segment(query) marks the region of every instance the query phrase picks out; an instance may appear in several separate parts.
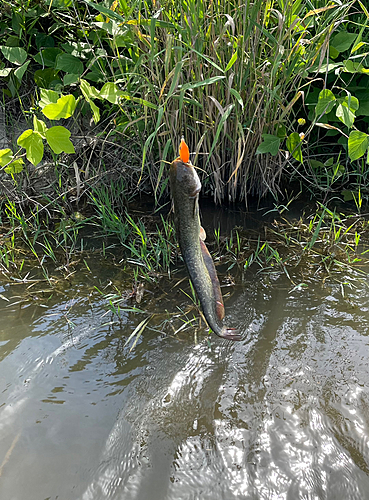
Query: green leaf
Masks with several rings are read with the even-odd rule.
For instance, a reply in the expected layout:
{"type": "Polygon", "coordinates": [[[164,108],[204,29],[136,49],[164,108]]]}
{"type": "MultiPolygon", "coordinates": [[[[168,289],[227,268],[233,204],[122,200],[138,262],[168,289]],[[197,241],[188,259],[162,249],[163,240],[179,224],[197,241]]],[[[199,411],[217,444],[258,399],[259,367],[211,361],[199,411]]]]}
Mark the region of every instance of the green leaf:
{"type": "Polygon", "coordinates": [[[1,149],[0,152],[0,167],[3,167],[10,162],[13,156],[12,150],[8,148],[6,149],[1,149]]]}
{"type": "Polygon", "coordinates": [[[43,66],[55,68],[56,60],[57,56],[63,53],[63,52],[60,48],[54,47],[49,47],[44,49],[39,52],[34,56],[34,60],[39,64],[43,66]]]}
{"type": "Polygon", "coordinates": [[[116,84],[112,82],[109,82],[104,85],[101,90],[99,94],[99,98],[108,100],[110,103],[114,104],[118,104],[120,99],[121,96],[122,98],[123,92],[119,90],[116,84]]]}
{"type": "Polygon", "coordinates": [[[301,163],[303,163],[303,159],[302,155],[301,146],[302,141],[298,133],[293,131],[287,139],[286,144],[288,150],[296,160],[297,160],[301,163]]]}
{"type": "Polygon", "coordinates": [[[20,66],[21,65],[26,61],[27,57],[27,52],[23,49],[19,47],[0,46],[0,49],[6,59],[12,63],[20,66]]]}
{"type": "Polygon", "coordinates": [[[336,111],[336,115],[342,123],[343,122],[348,128],[352,128],[355,118],[355,111],[359,109],[359,102],[357,98],[348,93],[348,95],[343,99],[338,100],[339,104],[336,111]]]}
{"type": "Polygon", "coordinates": [[[63,85],[66,86],[73,84],[78,82],[79,78],[79,75],[75,74],[65,74],[63,78],[63,85]]]}
{"type": "Polygon", "coordinates": [[[181,89],[182,93],[183,92],[187,90],[197,88],[203,86],[210,85],[226,78],[225,76],[216,76],[214,77],[208,78],[208,79],[193,83],[188,83],[184,85],[181,89]]]}
{"type": "Polygon", "coordinates": [[[76,57],[70,54],[63,53],[56,56],[55,67],[56,69],[61,70],[67,73],[78,74],[79,76],[83,73],[84,69],[83,63],[76,57]]]}
{"type": "Polygon", "coordinates": [[[348,92],[347,93],[348,95],[344,98],[339,100],[338,102],[343,104],[343,105],[347,107],[353,112],[357,111],[359,108],[359,101],[357,97],[353,96],[348,92]]]}
{"type": "Polygon", "coordinates": [[[335,104],[336,99],[332,91],[328,89],[325,89],[320,92],[318,99],[318,102],[315,108],[315,112],[316,116],[320,116],[320,115],[329,113],[333,108],[335,104]]]}
{"type": "Polygon", "coordinates": [[[121,16],[115,12],[107,8],[100,4],[95,3],[89,0],[84,0],[86,4],[93,8],[94,8],[100,12],[100,13],[105,14],[108,18],[113,19],[114,19],[120,22],[124,22],[125,21],[124,17],[121,16]]]}
{"type": "Polygon", "coordinates": [[[122,92],[121,98],[124,99],[133,101],[138,103],[142,105],[143,106],[149,107],[149,108],[157,110],[159,109],[158,106],[144,99],[136,97],[132,97],[132,96],[125,92],[122,92]]]}
{"type": "Polygon", "coordinates": [[[0,77],[7,77],[12,70],[14,68],[2,68],[4,69],[0,69],[0,77]]]}
{"type": "Polygon", "coordinates": [[[320,161],[311,159],[309,162],[312,168],[317,170],[320,169],[324,169],[325,167],[325,165],[321,162],[320,161]]]}
{"type": "Polygon", "coordinates": [[[28,61],[14,71],[14,73],[20,83],[21,83],[23,76],[27,69],[31,61],[29,59],[28,61]]]}
{"type": "Polygon", "coordinates": [[[341,53],[337,50],[331,45],[329,47],[329,57],[332,59],[336,59],[339,55],[341,53]]]}
{"type": "Polygon", "coordinates": [[[352,201],[354,198],[354,193],[352,191],[348,190],[342,190],[341,193],[342,196],[343,194],[344,200],[345,202],[350,201],[352,201]]]}
{"type": "Polygon", "coordinates": [[[354,62],[351,60],[346,60],[344,61],[343,62],[344,66],[344,70],[343,71],[347,73],[354,73],[352,74],[359,73],[368,74],[369,72],[369,68],[365,68],[362,64],[358,62],[354,62]]]}
{"type": "Polygon", "coordinates": [[[62,83],[58,76],[58,71],[53,68],[48,68],[41,70],[36,70],[34,74],[34,79],[36,84],[41,88],[50,89],[48,88],[54,87],[59,84],[61,85],[62,83]]]}
{"type": "Polygon", "coordinates": [[[35,38],[36,42],[36,47],[38,51],[44,47],[54,47],[55,43],[53,38],[49,35],[42,33],[37,33],[35,38]]]}
{"type": "Polygon", "coordinates": [[[339,120],[347,126],[345,127],[351,128],[353,125],[355,118],[355,114],[346,106],[342,103],[343,104],[339,104],[336,111],[336,115],[339,120]]]}
{"type": "Polygon", "coordinates": [[[90,106],[93,113],[94,121],[97,124],[100,119],[100,112],[99,108],[95,105],[92,99],[93,98],[99,98],[100,95],[96,88],[92,86],[85,80],[81,79],[80,86],[82,92],[86,100],[90,106]]]}
{"type": "Polygon", "coordinates": [[[231,94],[235,97],[237,101],[241,106],[242,110],[244,107],[244,105],[243,100],[241,96],[238,91],[233,88],[231,88],[230,91],[231,94]]]}
{"type": "Polygon", "coordinates": [[[364,155],[369,145],[368,134],[355,130],[350,133],[348,140],[348,153],[351,161],[355,161],[364,155]]]}
{"type": "Polygon", "coordinates": [[[345,51],[349,49],[354,42],[357,36],[357,35],[353,33],[349,33],[345,30],[344,30],[342,31],[341,31],[337,34],[331,39],[330,44],[333,47],[340,53],[345,51]]]}
{"type": "Polygon", "coordinates": [[[34,131],[39,133],[43,138],[46,138],[45,134],[47,129],[47,127],[43,120],[39,120],[34,114],[33,119],[34,131]]]}
{"type": "Polygon", "coordinates": [[[238,51],[236,50],[232,56],[225,69],[225,72],[231,69],[234,64],[237,60],[238,55],[238,51]]]}
{"type": "Polygon", "coordinates": [[[277,155],[280,146],[281,140],[279,137],[271,134],[262,134],[262,137],[263,141],[258,147],[256,153],[257,154],[269,153],[273,156],[277,155]]]}
{"type": "Polygon", "coordinates": [[[95,123],[95,124],[99,122],[100,118],[100,111],[98,107],[92,100],[88,100],[88,102],[91,108],[93,115],[93,119],[95,123]]]}
{"type": "Polygon", "coordinates": [[[285,125],[283,123],[279,123],[276,127],[276,134],[280,139],[284,139],[286,137],[287,133],[285,125]]]}
{"type": "Polygon", "coordinates": [[[68,153],[76,153],[73,145],[69,138],[70,138],[71,132],[62,126],[54,126],[47,130],[45,134],[48,143],[51,148],[55,154],[59,154],[63,152],[68,153]]]}
{"type": "Polygon", "coordinates": [[[38,103],[41,108],[43,108],[49,104],[53,103],[57,103],[57,102],[59,98],[59,94],[56,92],[52,90],[42,89],[40,89],[40,93],[41,97],[40,101],[38,103]]]}
{"type": "MultiPolygon", "coordinates": [[[[91,98],[93,99],[95,98],[99,98],[100,96],[100,92],[93,86],[89,84],[86,80],[82,79],[80,81],[80,87],[83,94],[86,99],[87,100],[91,98]]],[[[106,86],[104,85],[103,89],[106,86]]]]}
{"type": "Polygon", "coordinates": [[[58,99],[56,103],[49,104],[42,109],[43,114],[50,120],[57,120],[63,118],[68,118],[73,115],[74,111],[76,107],[76,102],[75,98],[71,93],[58,99]]]}
{"type": "Polygon", "coordinates": [[[20,136],[17,141],[18,145],[26,149],[26,155],[28,160],[35,166],[42,160],[44,152],[44,148],[43,144],[42,139],[39,133],[29,129],[24,132],[20,136]]]}
{"type": "Polygon", "coordinates": [[[19,173],[23,170],[24,162],[22,159],[16,159],[18,160],[15,160],[7,167],[3,170],[8,174],[14,174],[19,173]]]}

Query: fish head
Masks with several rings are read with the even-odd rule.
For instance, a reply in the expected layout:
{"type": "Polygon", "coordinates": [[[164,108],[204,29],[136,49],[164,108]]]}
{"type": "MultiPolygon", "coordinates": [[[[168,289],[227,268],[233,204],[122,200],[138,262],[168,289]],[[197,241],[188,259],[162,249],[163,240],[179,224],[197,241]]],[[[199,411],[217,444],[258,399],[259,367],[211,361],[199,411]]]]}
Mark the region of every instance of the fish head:
{"type": "Polygon", "coordinates": [[[196,171],[192,165],[189,158],[190,156],[189,149],[183,137],[182,137],[179,149],[179,156],[172,163],[170,169],[171,184],[179,189],[183,195],[187,195],[190,197],[196,197],[201,189],[201,183],[196,171]]]}
{"type": "Polygon", "coordinates": [[[179,190],[183,195],[187,195],[192,198],[197,196],[201,189],[201,183],[196,171],[192,165],[188,163],[184,163],[181,159],[177,159],[172,162],[170,169],[171,184],[176,187],[176,191],[179,190]]]}

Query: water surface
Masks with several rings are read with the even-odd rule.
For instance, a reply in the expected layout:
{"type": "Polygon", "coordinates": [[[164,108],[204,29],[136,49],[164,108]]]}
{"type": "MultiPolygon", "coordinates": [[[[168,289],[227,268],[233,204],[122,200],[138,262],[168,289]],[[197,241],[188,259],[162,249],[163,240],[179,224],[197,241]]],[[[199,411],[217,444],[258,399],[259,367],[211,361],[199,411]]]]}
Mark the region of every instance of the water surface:
{"type": "Polygon", "coordinates": [[[368,355],[369,298],[367,282],[350,275],[325,280],[319,275],[305,279],[306,286],[297,287],[281,272],[266,276],[250,270],[238,281],[226,303],[227,324],[241,328],[244,340],[235,344],[212,336],[208,342],[205,331],[188,330],[178,335],[161,334],[162,317],[154,317],[132,352],[123,344],[147,313],[162,310],[175,311],[177,305],[185,309],[189,301],[179,289],[166,282],[146,293],[140,306],[146,314],[123,313],[120,323],[107,312],[107,302],[93,287],[103,287],[111,280],[119,286],[121,279],[116,267],[98,257],[90,258],[91,274],[82,268],[59,286],[56,292],[35,293],[27,302],[17,303],[29,284],[2,285],[0,291],[0,498],[6,500],[206,500],[307,499],[358,500],[369,498],[369,378],[368,355]]]}

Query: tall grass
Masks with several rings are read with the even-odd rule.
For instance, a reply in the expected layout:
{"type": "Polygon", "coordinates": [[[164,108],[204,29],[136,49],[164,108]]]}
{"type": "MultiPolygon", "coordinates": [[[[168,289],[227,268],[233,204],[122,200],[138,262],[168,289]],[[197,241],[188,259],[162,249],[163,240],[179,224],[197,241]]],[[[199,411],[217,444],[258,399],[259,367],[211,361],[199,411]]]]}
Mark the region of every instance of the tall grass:
{"type": "Polygon", "coordinates": [[[303,102],[310,85],[315,79],[311,70],[320,67],[326,61],[330,35],[345,18],[355,1],[346,3],[339,2],[275,0],[239,1],[163,0],[159,2],[138,2],[128,11],[125,2],[113,3],[116,13],[121,12],[123,23],[116,22],[116,31],[111,40],[121,71],[118,80],[131,97],[123,103],[125,133],[142,132],[144,123],[144,136],[142,168],[149,167],[153,185],[157,194],[159,185],[166,180],[165,160],[172,159],[176,153],[179,137],[183,134],[193,153],[192,161],[205,171],[203,178],[204,189],[211,193],[216,201],[227,199],[245,198],[250,191],[263,194],[268,190],[275,193],[286,159],[280,151],[275,157],[269,154],[255,155],[263,133],[276,134],[283,138],[298,128],[293,105],[303,102]],[[139,112],[131,99],[141,99],[142,108],[139,112]],[[130,44],[122,47],[122,34],[127,38],[130,34],[130,44]]]}

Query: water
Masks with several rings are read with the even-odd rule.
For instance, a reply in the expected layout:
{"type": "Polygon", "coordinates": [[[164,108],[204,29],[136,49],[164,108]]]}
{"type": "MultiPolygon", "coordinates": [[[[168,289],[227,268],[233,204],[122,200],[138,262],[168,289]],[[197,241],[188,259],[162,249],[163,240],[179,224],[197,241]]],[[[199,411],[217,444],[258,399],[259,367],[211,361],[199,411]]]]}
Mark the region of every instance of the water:
{"type": "MultiPolygon", "coordinates": [[[[295,287],[284,274],[258,275],[251,269],[226,303],[227,323],[242,330],[243,342],[231,343],[212,336],[210,347],[203,333],[191,330],[173,337],[147,328],[132,352],[123,344],[144,315],[123,313],[121,325],[106,313],[107,303],[93,287],[103,287],[111,280],[118,286],[124,279],[117,267],[95,256],[88,262],[93,274],[81,269],[51,292],[33,286],[27,291],[29,302],[17,303],[26,292],[28,284],[14,284],[1,287],[0,311],[0,500],[267,500],[340,500],[369,499],[369,328],[369,296],[366,282],[347,275],[344,287],[334,280],[324,281],[320,275],[304,279],[305,287],[295,287]]],[[[177,304],[184,308],[189,301],[176,287],[165,297],[159,287],[146,294],[140,306],[152,312],[165,308],[174,311],[177,304]]],[[[151,326],[160,329],[161,318],[154,319],[151,326]]],[[[296,284],[304,269],[299,269],[293,277],[296,284]]]]}

